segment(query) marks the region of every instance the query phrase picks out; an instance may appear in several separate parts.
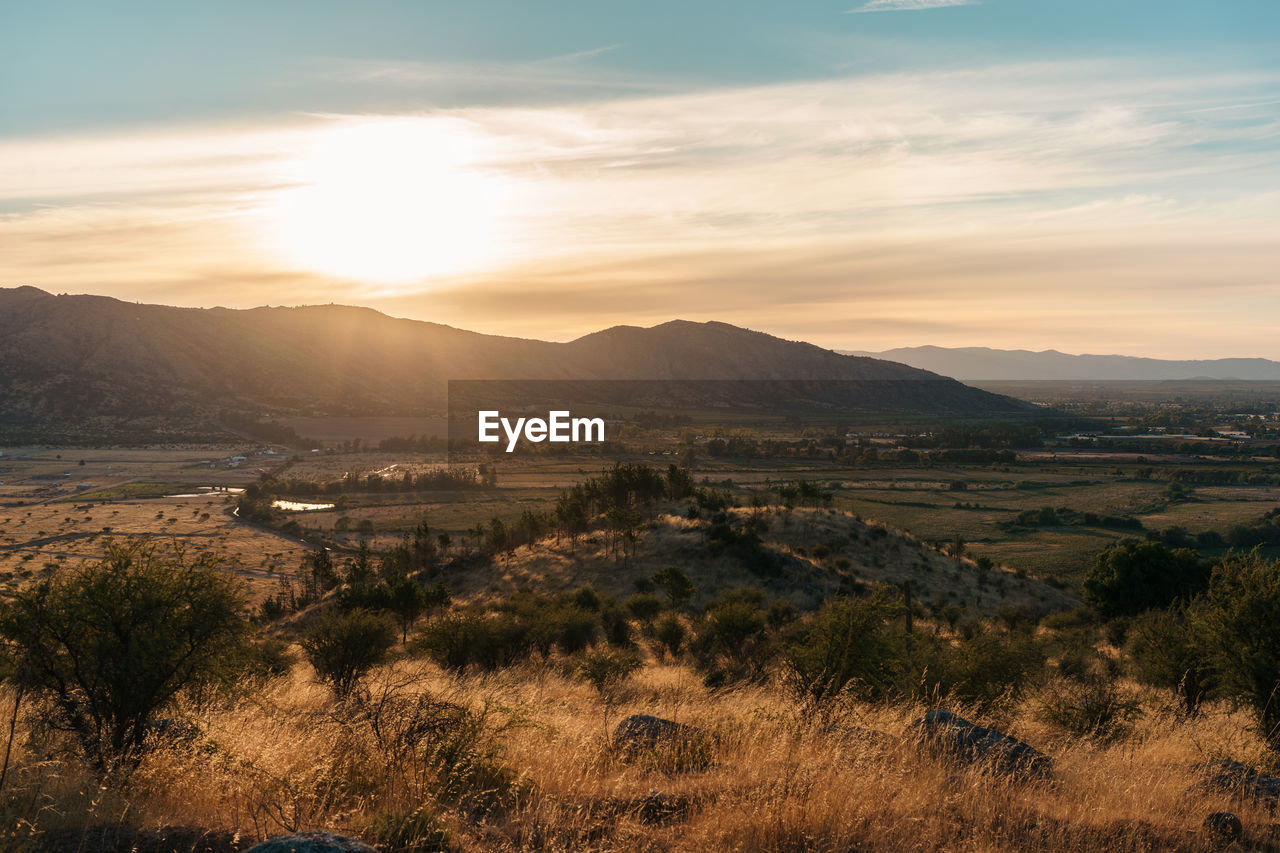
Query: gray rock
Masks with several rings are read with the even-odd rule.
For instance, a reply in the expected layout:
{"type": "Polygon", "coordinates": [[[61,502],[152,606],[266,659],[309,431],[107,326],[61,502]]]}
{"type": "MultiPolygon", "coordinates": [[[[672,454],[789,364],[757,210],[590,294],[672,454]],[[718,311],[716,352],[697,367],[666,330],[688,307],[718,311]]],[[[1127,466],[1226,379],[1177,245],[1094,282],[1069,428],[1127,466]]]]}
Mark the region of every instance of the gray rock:
{"type": "Polygon", "coordinates": [[[1045,779],[1052,775],[1053,763],[1051,758],[1022,741],[993,729],[978,726],[946,710],[936,709],[928,712],[914,724],[922,744],[955,761],[966,764],[983,765],[998,774],[1029,779],[1045,779]]]}
{"type": "Polygon", "coordinates": [[[1204,833],[1217,842],[1224,844],[1229,844],[1240,841],[1243,835],[1243,826],[1239,817],[1233,813],[1225,812],[1216,812],[1208,815],[1203,824],[1204,833]]]}
{"type": "Polygon", "coordinates": [[[632,715],[623,719],[616,728],[613,737],[615,746],[632,749],[641,748],[653,748],[659,745],[675,745],[697,741],[702,737],[702,731],[696,727],[648,715],[632,715]]]}
{"type": "Polygon", "coordinates": [[[260,843],[250,849],[247,853],[378,853],[374,848],[358,840],[326,832],[314,831],[306,831],[276,837],[260,843]]]}
{"type": "Polygon", "coordinates": [[[1274,808],[1280,801],[1280,777],[1266,775],[1245,763],[1229,760],[1215,760],[1194,765],[1192,769],[1201,777],[1201,787],[1208,790],[1231,793],[1250,800],[1261,802],[1274,808]]]}

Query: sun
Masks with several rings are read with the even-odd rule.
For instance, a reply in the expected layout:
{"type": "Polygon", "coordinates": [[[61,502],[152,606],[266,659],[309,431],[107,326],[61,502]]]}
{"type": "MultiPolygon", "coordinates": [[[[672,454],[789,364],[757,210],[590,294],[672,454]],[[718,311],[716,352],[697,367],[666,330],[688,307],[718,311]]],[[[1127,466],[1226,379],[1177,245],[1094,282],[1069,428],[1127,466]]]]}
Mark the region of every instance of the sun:
{"type": "Polygon", "coordinates": [[[403,284],[475,270],[496,263],[502,253],[500,228],[506,192],[502,180],[479,169],[464,132],[446,120],[407,118],[366,120],[316,132],[311,146],[291,164],[288,188],[277,192],[268,206],[267,238],[272,250],[289,264],[326,275],[378,283],[403,284]]]}

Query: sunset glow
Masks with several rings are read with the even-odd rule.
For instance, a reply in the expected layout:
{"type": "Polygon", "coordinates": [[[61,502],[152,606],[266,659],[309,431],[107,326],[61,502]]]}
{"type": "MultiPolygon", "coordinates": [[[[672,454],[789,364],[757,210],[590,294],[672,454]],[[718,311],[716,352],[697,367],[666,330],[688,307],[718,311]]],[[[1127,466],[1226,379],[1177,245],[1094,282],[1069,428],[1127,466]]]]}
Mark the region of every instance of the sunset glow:
{"type": "Polygon", "coordinates": [[[266,244],[286,263],[303,270],[365,282],[406,284],[495,265],[501,259],[500,222],[507,199],[500,183],[470,164],[460,141],[443,124],[410,118],[348,123],[336,129],[315,132],[308,151],[291,166],[298,185],[277,192],[267,206],[266,244]]]}

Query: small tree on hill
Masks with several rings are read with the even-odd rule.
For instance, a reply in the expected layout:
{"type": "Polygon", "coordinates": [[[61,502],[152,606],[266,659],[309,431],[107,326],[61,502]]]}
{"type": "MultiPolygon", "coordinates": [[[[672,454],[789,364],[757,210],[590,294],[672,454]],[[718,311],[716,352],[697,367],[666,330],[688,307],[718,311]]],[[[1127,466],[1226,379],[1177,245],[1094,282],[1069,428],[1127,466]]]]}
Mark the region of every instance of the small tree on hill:
{"type": "Polygon", "coordinates": [[[106,557],[19,593],[0,616],[0,634],[34,692],[51,702],[50,722],[76,736],[90,760],[101,770],[117,759],[136,762],[155,714],[186,689],[235,676],[247,635],[241,592],[230,575],[219,570],[216,557],[205,555],[190,560],[181,548],[163,549],[146,539],[109,544],[106,557]]]}
{"type": "Polygon", "coordinates": [[[329,684],[338,698],[347,698],[373,667],[383,662],[395,640],[393,627],[387,619],[358,609],[348,613],[326,615],[317,620],[307,632],[301,643],[304,652],[321,680],[329,684]]]}
{"type": "Polygon", "coordinates": [[[652,578],[653,583],[667,595],[673,609],[678,608],[693,598],[696,593],[696,587],[684,572],[676,566],[670,565],[654,574],[652,578]]]}

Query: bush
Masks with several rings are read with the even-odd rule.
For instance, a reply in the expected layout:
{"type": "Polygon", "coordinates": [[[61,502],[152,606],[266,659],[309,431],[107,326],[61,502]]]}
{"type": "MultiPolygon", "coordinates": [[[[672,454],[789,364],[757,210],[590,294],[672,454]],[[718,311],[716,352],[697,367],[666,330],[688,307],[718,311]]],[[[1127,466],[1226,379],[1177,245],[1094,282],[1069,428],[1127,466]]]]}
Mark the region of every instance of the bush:
{"type": "Polygon", "coordinates": [[[793,625],[781,649],[788,687],[804,702],[822,705],[848,693],[867,699],[882,699],[894,692],[907,667],[905,652],[901,638],[894,635],[885,623],[891,612],[890,606],[881,599],[836,599],[827,602],[817,613],[793,625]]]}
{"type": "Polygon", "coordinates": [[[1280,749],[1280,582],[1280,562],[1269,560],[1254,552],[1228,558],[1214,569],[1208,592],[1192,607],[1190,617],[1196,632],[1206,640],[1212,668],[1225,695],[1246,702],[1255,711],[1263,733],[1272,749],[1280,749]]]}
{"type": "Polygon", "coordinates": [[[367,824],[363,834],[367,839],[390,853],[445,853],[451,849],[449,828],[439,817],[424,806],[410,812],[390,812],[377,815],[367,824]]]}
{"type": "Polygon", "coordinates": [[[1202,700],[1210,694],[1214,680],[1210,666],[1210,659],[1202,643],[1194,635],[1183,610],[1153,611],[1137,616],[1130,624],[1127,633],[1127,651],[1135,677],[1144,684],[1173,690],[1179,699],[1184,713],[1191,717],[1197,713],[1202,700]]]}
{"type": "Polygon", "coordinates": [[[216,558],[204,555],[189,561],[181,548],[163,549],[144,539],[108,544],[106,557],[98,563],[87,563],[63,576],[20,591],[4,610],[0,632],[32,691],[51,700],[48,722],[75,735],[91,761],[101,770],[114,759],[136,760],[154,714],[185,689],[232,678],[242,662],[248,626],[241,614],[243,602],[235,582],[217,567],[216,558]]]}
{"type": "Polygon", "coordinates": [[[598,614],[570,606],[543,606],[532,616],[531,639],[532,645],[545,657],[550,655],[553,647],[558,647],[563,654],[572,655],[586,648],[595,642],[599,631],[600,619],[598,614]]]}
{"type": "Polygon", "coordinates": [[[494,670],[511,665],[528,658],[533,648],[534,635],[528,622],[511,614],[487,615],[475,612],[447,615],[427,625],[412,644],[414,650],[428,655],[441,666],[448,669],[461,670],[473,665],[485,670],[494,670]]]}
{"type": "Polygon", "coordinates": [[[676,614],[669,614],[655,625],[654,634],[655,638],[672,658],[678,657],[685,643],[687,636],[687,629],[676,614]]]}
{"type": "Polygon", "coordinates": [[[1092,676],[1080,681],[1066,681],[1049,689],[1041,702],[1041,714],[1045,721],[1079,737],[1090,737],[1102,741],[1111,740],[1121,736],[1142,713],[1140,701],[1122,696],[1114,680],[1101,676],[1092,676]]]}
{"type": "Polygon", "coordinates": [[[318,619],[307,632],[301,643],[305,654],[321,680],[329,684],[339,698],[346,698],[371,669],[385,660],[395,640],[395,631],[390,621],[383,617],[363,611],[353,611],[348,613],[325,615],[318,619]]]}
{"type": "Polygon", "coordinates": [[[986,631],[978,634],[956,646],[947,646],[934,660],[926,662],[922,668],[925,685],[985,711],[1003,701],[1017,701],[1037,682],[1044,671],[1046,656],[1043,645],[1031,636],[986,631]]]}
{"type": "Polygon", "coordinates": [[[1188,549],[1171,549],[1159,542],[1131,540],[1123,540],[1100,553],[1094,565],[1087,574],[1083,585],[1084,597],[1104,617],[1135,615],[1149,609],[1165,608],[1177,601],[1189,599],[1206,588],[1209,578],[1209,569],[1196,552],[1188,549]]]}
{"type": "Polygon", "coordinates": [[[644,622],[650,622],[660,614],[664,606],[662,600],[654,594],[641,592],[633,595],[626,599],[625,606],[634,618],[644,622]]]}
{"type": "Polygon", "coordinates": [[[575,673],[593,686],[603,699],[609,700],[613,698],[617,690],[642,665],[639,656],[632,650],[620,650],[606,646],[595,648],[583,653],[578,659],[574,667],[575,673]]]}

